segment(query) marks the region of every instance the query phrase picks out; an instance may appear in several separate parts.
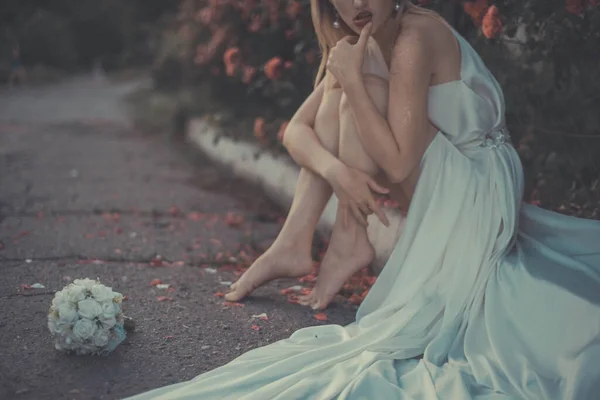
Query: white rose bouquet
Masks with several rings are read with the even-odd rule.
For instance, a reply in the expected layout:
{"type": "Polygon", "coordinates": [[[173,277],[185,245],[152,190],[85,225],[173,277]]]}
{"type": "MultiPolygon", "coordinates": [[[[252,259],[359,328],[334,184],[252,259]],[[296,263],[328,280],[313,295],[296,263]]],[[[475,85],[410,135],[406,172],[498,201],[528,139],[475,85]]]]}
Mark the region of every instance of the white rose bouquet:
{"type": "Polygon", "coordinates": [[[70,352],[80,355],[106,355],[116,348],[126,337],[125,323],[126,319],[123,314],[121,305],[124,297],[98,281],[87,279],[77,279],[55,294],[48,316],[48,327],[55,340],[55,348],[61,351],[70,352]]]}

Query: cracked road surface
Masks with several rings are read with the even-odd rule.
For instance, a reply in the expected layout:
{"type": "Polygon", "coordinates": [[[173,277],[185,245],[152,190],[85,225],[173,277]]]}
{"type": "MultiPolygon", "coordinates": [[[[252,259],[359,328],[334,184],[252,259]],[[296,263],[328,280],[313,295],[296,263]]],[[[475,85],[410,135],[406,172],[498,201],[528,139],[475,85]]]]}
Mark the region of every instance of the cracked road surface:
{"type": "MultiPolygon", "coordinates": [[[[241,307],[229,307],[214,293],[227,291],[226,282],[236,280],[235,265],[248,265],[274,238],[282,224],[282,211],[267,199],[260,190],[234,178],[182,144],[137,130],[129,121],[122,97],[144,82],[119,83],[99,82],[83,77],[55,85],[0,92],[0,316],[0,399],[117,399],[163,385],[186,380],[225,363],[248,350],[287,337],[297,328],[324,323],[316,320],[312,311],[289,302],[279,289],[299,284],[296,280],[278,281],[256,291],[241,307]],[[109,357],[80,357],[65,355],[54,350],[46,323],[46,314],[54,292],[78,277],[97,278],[127,296],[125,312],[136,320],[136,331],[109,357]],[[171,285],[172,291],[160,290],[150,284],[155,278],[171,285]],[[268,322],[251,317],[267,312],[268,322]],[[36,282],[45,286],[40,289],[27,288],[36,282]]],[[[328,311],[329,323],[346,324],[353,319],[355,307],[337,302],[328,311]]]]}

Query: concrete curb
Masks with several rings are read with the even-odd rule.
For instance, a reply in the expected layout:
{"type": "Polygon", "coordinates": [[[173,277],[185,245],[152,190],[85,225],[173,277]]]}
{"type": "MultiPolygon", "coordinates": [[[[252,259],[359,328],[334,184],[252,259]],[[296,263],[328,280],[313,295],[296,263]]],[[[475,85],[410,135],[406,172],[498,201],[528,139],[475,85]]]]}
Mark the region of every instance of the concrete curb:
{"type": "MultiPolygon", "coordinates": [[[[189,120],[186,131],[186,139],[214,161],[231,168],[236,175],[261,185],[269,196],[284,208],[289,209],[292,201],[300,169],[297,165],[283,157],[267,153],[257,146],[250,143],[232,140],[222,135],[216,127],[204,119],[197,118],[189,120]]],[[[399,213],[386,209],[386,213],[390,222],[390,227],[386,227],[374,217],[370,215],[368,233],[376,252],[376,259],[373,264],[373,269],[379,272],[388,259],[401,232],[404,220],[399,213]]],[[[337,205],[337,200],[334,195],[326,207],[319,224],[319,231],[328,235],[335,220],[337,205]]]]}

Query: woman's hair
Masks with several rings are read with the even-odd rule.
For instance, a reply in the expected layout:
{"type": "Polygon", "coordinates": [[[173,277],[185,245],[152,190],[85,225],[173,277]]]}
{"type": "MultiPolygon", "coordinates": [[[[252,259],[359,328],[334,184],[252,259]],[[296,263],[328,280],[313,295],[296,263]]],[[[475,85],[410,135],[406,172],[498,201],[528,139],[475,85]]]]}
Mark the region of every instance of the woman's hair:
{"type": "MultiPolygon", "coordinates": [[[[311,14],[314,27],[321,51],[321,59],[315,81],[315,87],[318,85],[325,75],[327,61],[330,49],[341,39],[346,36],[352,35],[357,36],[341,19],[339,21],[340,27],[336,29],[333,25],[335,18],[335,9],[329,0],[311,0],[311,14]]],[[[408,12],[416,14],[433,15],[437,16],[437,13],[417,6],[411,3],[410,0],[398,0],[401,4],[399,13],[408,12]]]]}

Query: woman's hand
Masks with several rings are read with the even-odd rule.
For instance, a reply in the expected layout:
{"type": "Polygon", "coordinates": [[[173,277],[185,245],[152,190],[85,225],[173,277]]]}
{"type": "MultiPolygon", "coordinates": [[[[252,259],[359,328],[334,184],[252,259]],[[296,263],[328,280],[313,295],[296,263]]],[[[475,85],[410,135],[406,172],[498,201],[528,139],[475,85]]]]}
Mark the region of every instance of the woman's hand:
{"type": "Polygon", "coordinates": [[[373,195],[372,191],[382,194],[388,194],[389,190],[378,185],[373,178],[359,170],[346,166],[344,163],[340,162],[328,170],[326,178],[331,186],[339,201],[339,205],[343,210],[343,222],[347,227],[348,219],[348,210],[349,208],[361,225],[367,226],[367,221],[364,215],[369,215],[375,213],[385,226],[389,226],[389,221],[380,207],[377,203],[373,195]]]}
{"type": "Polygon", "coordinates": [[[372,23],[368,23],[362,30],[357,42],[355,36],[347,36],[343,38],[331,49],[326,65],[327,69],[331,72],[343,88],[349,84],[355,82],[361,78],[365,51],[372,27],[372,23]]]}

